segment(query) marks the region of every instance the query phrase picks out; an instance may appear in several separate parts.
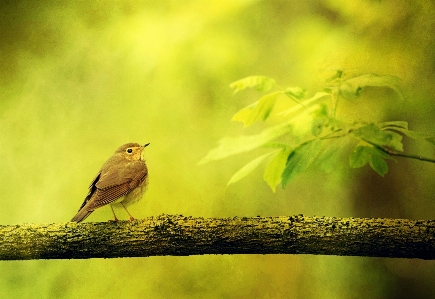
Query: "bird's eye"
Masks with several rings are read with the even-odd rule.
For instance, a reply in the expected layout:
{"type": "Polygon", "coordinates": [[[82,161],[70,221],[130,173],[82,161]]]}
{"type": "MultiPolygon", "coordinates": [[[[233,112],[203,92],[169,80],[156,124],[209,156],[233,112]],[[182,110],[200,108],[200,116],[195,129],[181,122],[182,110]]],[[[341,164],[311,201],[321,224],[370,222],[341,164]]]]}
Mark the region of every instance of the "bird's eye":
{"type": "Polygon", "coordinates": [[[128,153],[132,153],[133,150],[130,148],[129,148],[125,151],[128,153]]]}

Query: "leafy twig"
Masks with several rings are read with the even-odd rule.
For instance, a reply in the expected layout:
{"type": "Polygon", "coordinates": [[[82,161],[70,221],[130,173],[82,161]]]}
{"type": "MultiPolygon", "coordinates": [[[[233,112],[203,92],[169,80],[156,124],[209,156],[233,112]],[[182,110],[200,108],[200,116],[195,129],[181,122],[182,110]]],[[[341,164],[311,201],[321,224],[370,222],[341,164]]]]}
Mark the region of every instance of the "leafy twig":
{"type": "Polygon", "coordinates": [[[232,120],[242,122],[246,128],[259,121],[265,121],[274,113],[276,117],[273,121],[282,119],[282,122],[266,128],[258,134],[222,139],[218,148],[213,149],[199,163],[204,163],[262,147],[272,147],[273,151],[256,158],[243,167],[230,179],[229,184],[236,182],[250,173],[266,160],[270,160],[263,177],[274,192],[279,182],[284,187],[296,176],[303,172],[313,164],[326,171],[331,171],[340,153],[347,149],[350,141],[357,141],[349,156],[350,167],[359,168],[369,164],[372,169],[383,177],[388,171],[387,159],[391,159],[395,156],[435,163],[435,159],[403,153],[403,137],[427,141],[435,145],[435,135],[409,130],[407,122],[402,120],[388,121],[378,123],[370,122],[349,122],[337,117],[336,113],[339,100],[353,100],[359,97],[366,87],[389,88],[396,92],[398,98],[403,99],[399,87],[400,79],[394,76],[379,76],[375,74],[365,74],[345,79],[343,71],[339,70],[336,75],[328,80],[329,85],[309,98],[305,98],[306,90],[300,87],[281,88],[274,79],[264,76],[252,76],[241,79],[229,85],[235,93],[248,88],[254,88],[261,92],[268,92],[255,102],[243,108],[234,115],[232,120]],[[278,98],[283,94],[298,103],[298,106],[288,101],[279,101],[278,98]],[[291,136],[291,142],[282,141],[291,136]],[[331,103],[327,105],[326,99],[331,99],[331,103]],[[274,88],[280,91],[269,92],[274,88]]]}

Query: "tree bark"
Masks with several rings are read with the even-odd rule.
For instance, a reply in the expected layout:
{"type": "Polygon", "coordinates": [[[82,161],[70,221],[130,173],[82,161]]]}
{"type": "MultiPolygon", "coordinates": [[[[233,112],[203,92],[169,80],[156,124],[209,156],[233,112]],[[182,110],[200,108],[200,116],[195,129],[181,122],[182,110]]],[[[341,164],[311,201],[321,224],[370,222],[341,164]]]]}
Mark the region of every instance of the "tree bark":
{"type": "Polygon", "coordinates": [[[177,256],[212,254],[310,254],[431,259],[435,259],[435,220],[381,219],[359,218],[311,217],[301,215],[285,217],[199,218],[176,215],[163,215],[134,221],[40,224],[0,225],[0,260],[57,259],[75,259],[162,256],[168,255],[177,256]]]}

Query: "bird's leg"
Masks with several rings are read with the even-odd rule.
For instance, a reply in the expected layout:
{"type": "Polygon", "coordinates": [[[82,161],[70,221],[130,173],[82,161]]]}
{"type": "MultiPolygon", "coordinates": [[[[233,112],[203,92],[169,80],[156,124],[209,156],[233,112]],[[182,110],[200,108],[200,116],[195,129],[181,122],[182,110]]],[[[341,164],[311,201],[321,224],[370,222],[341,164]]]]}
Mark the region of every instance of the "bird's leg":
{"type": "Polygon", "coordinates": [[[122,202],[121,203],[121,204],[124,208],[130,217],[130,221],[136,220],[132,217],[132,216],[128,211],[122,202]]]}
{"type": "Polygon", "coordinates": [[[114,218],[114,220],[108,220],[110,221],[117,222],[118,220],[115,213],[112,205],[110,205],[114,218]]]}

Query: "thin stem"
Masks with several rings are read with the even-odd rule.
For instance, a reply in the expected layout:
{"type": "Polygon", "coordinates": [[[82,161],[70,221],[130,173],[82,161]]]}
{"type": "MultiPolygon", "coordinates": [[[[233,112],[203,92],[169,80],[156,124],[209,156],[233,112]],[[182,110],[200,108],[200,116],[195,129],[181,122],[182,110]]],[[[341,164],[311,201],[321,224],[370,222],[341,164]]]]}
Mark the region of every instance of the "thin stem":
{"type": "MultiPolygon", "coordinates": [[[[405,158],[414,159],[428,162],[435,163],[435,159],[421,156],[422,155],[415,155],[402,153],[388,148],[382,147],[370,142],[368,142],[368,143],[382,151],[392,156],[404,157],[405,158]]],[[[347,132],[342,135],[332,135],[338,132],[342,131],[342,129],[338,129],[338,130],[332,132],[320,138],[320,139],[324,139],[337,138],[346,136],[349,133],[347,132]]]]}
{"type": "Polygon", "coordinates": [[[339,97],[338,96],[338,92],[339,91],[335,90],[331,93],[332,103],[332,109],[331,114],[332,118],[335,118],[336,114],[336,112],[338,104],[339,97]]]}
{"type": "Polygon", "coordinates": [[[411,155],[398,152],[390,149],[377,146],[375,146],[379,149],[388,154],[392,156],[396,156],[413,159],[435,163],[435,159],[425,157],[418,155],[411,155]]]}

